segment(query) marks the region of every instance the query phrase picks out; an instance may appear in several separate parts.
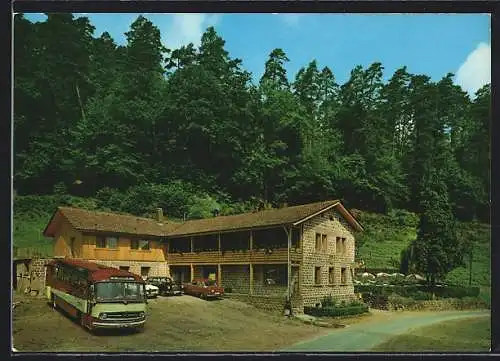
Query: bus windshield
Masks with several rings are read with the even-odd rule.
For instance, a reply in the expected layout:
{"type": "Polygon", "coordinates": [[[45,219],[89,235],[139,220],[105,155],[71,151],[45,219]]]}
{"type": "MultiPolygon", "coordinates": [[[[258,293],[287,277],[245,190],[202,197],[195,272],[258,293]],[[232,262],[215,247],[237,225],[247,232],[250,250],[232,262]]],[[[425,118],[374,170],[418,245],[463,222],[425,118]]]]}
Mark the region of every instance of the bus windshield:
{"type": "Polygon", "coordinates": [[[145,298],[142,284],[135,282],[99,282],[95,284],[95,293],[97,302],[110,301],[119,301],[125,300],[134,302],[142,302],[145,298]]]}

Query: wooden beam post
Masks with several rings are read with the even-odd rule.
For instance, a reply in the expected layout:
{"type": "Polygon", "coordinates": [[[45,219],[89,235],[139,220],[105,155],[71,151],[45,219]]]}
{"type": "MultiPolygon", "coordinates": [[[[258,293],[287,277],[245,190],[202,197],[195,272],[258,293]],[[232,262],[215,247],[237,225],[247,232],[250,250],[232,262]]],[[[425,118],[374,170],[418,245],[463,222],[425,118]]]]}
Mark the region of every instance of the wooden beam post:
{"type": "Polygon", "coordinates": [[[254,231],[250,230],[249,246],[250,253],[253,249],[253,232],[254,231]]]}
{"type": "Polygon", "coordinates": [[[254,287],[254,268],[252,263],[250,263],[249,266],[249,274],[250,279],[249,286],[250,286],[249,290],[249,294],[252,295],[253,295],[254,287]]]}
{"type": "Polygon", "coordinates": [[[190,265],[190,282],[192,282],[194,278],[194,267],[192,263],[190,265]]]}
{"type": "Polygon", "coordinates": [[[218,264],[217,277],[217,283],[219,287],[222,287],[222,269],[221,264],[218,264]]]}
{"type": "Polygon", "coordinates": [[[191,253],[194,252],[194,241],[193,237],[190,237],[190,251],[191,253]]]}
{"type": "Polygon", "coordinates": [[[221,233],[218,233],[218,251],[221,252],[221,233]]]}
{"type": "Polygon", "coordinates": [[[287,241],[288,239],[287,246],[287,295],[288,299],[286,300],[290,301],[291,297],[291,287],[290,289],[291,283],[291,257],[290,253],[291,249],[291,231],[292,233],[291,227],[289,228],[285,226],[284,227],[285,231],[287,235],[287,241]]]}

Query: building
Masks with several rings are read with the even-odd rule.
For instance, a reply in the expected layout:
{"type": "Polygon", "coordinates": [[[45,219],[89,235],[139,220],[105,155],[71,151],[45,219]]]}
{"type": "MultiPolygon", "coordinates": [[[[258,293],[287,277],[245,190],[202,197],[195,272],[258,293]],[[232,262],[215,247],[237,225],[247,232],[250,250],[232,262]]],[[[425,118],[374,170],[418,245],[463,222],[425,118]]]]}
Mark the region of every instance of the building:
{"type": "Polygon", "coordinates": [[[181,223],[166,221],[159,209],[157,219],[152,219],[65,207],[58,208],[45,229],[44,235],[55,239],[54,252],[56,256],[79,258],[129,270],[142,276],[155,275],[168,275],[185,283],[195,278],[215,278],[230,294],[243,295],[249,300],[260,300],[262,304],[276,304],[281,308],[286,300],[290,300],[294,310],[301,312],[304,305],[318,304],[325,296],[331,295],[338,299],[348,299],[354,296],[353,276],[354,266],[355,233],[363,230],[362,226],[340,201],[333,200],[303,205],[229,216],[218,216],[208,219],[192,220],[181,223]]]}

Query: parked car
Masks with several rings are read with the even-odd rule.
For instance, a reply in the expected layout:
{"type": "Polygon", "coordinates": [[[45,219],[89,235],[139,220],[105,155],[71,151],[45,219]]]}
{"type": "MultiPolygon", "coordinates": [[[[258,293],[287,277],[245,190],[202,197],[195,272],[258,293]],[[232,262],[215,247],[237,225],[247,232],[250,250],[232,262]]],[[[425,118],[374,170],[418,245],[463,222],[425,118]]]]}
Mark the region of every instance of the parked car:
{"type": "Polygon", "coordinates": [[[146,290],[146,294],[148,298],[156,298],[159,294],[159,289],[157,286],[147,283],[146,283],[145,288],[146,290]]]}
{"type": "Polygon", "coordinates": [[[199,280],[194,280],[190,283],[184,285],[184,293],[187,294],[205,299],[208,298],[218,298],[224,294],[224,290],[222,287],[218,287],[216,280],[204,279],[197,279],[199,280]]]}
{"type": "Polygon", "coordinates": [[[183,291],[183,285],[178,282],[175,282],[172,278],[168,277],[148,277],[146,281],[147,283],[158,287],[159,289],[159,294],[163,296],[178,295],[182,295],[183,291]]]}

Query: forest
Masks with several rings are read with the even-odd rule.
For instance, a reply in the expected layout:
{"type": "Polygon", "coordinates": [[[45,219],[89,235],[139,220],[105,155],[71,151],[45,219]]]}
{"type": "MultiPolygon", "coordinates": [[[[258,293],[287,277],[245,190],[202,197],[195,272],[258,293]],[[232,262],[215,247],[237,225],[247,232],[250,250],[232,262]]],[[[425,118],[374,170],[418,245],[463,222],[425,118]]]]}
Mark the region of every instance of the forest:
{"type": "Polygon", "coordinates": [[[139,15],[126,34],[126,45],[118,45],[107,32],[98,35],[87,17],[76,17],[71,14],[47,14],[47,21],[32,23],[19,13],[14,19],[14,186],[17,196],[59,195],[95,199],[99,208],[145,216],[161,206],[173,218],[197,218],[209,216],[213,207],[219,207],[222,215],[249,211],[258,206],[275,207],[339,198],[351,209],[387,214],[395,209],[413,212],[420,216],[418,237],[406,251],[406,257],[428,261],[428,254],[440,254],[435,267],[448,270],[461,262],[463,250],[457,254],[454,221],[477,221],[489,223],[490,153],[490,85],[483,86],[472,98],[455,84],[451,72],[437,82],[424,74],[410,74],[404,64],[384,82],[383,64],[375,62],[365,68],[356,65],[345,84],[337,84],[333,70],[314,60],[302,67],[292,81],[286,71],[287,55],[283,49],[276,48],[268,55],[263,76],[255,83],[240,59],[232,58],[225,48],[225,41],[213,27],[206,28],[198,48],[191,44],[172,50],[162,43],[159,29],[145,17],[139,15]]]}
{"type": "Polygon", "coordinates": [[[458,219],[489,221],[490,137],[489,126],[490,104],[490,85],[484,86],[472,99],[453,82],[453,74],[448,74],[435,83],[424,74],[410,74],[403,65],[384,84],[382,63],[374,63],[366,68],[356,65],[345,84],[337,85],[333,70],[314,61],[304,65],[291,82],[284,68],[289,58],[282,49],[273,49],[265,64],[265,72],[257,85],[252,83],[251,74],[243,69],[242,60],[233,58],[224,48],[225,42],[212,26],[206,30],[197,49],[192,44],[176,49],[168,49],[162,44],[159,29],[145,17],[139,15],[126,34],[127,45],[118,46],[107,32],[97,36],[88,18],[64,14],[48,14],[47,21],[32,23],[21,14],[14,18],[14,56],[15,71],[14,94],[14,186],[17,194],[51,194],[59,192],[110,200],[127,193],[146,198],[148,194],[176,193],[207,194],[215,200],[226,203],[256,200],[272,205],[303,203],[341,197],[350,208],[384,212],[396,208],[419,212],[429,182],[437,184],[458,219]]]}

